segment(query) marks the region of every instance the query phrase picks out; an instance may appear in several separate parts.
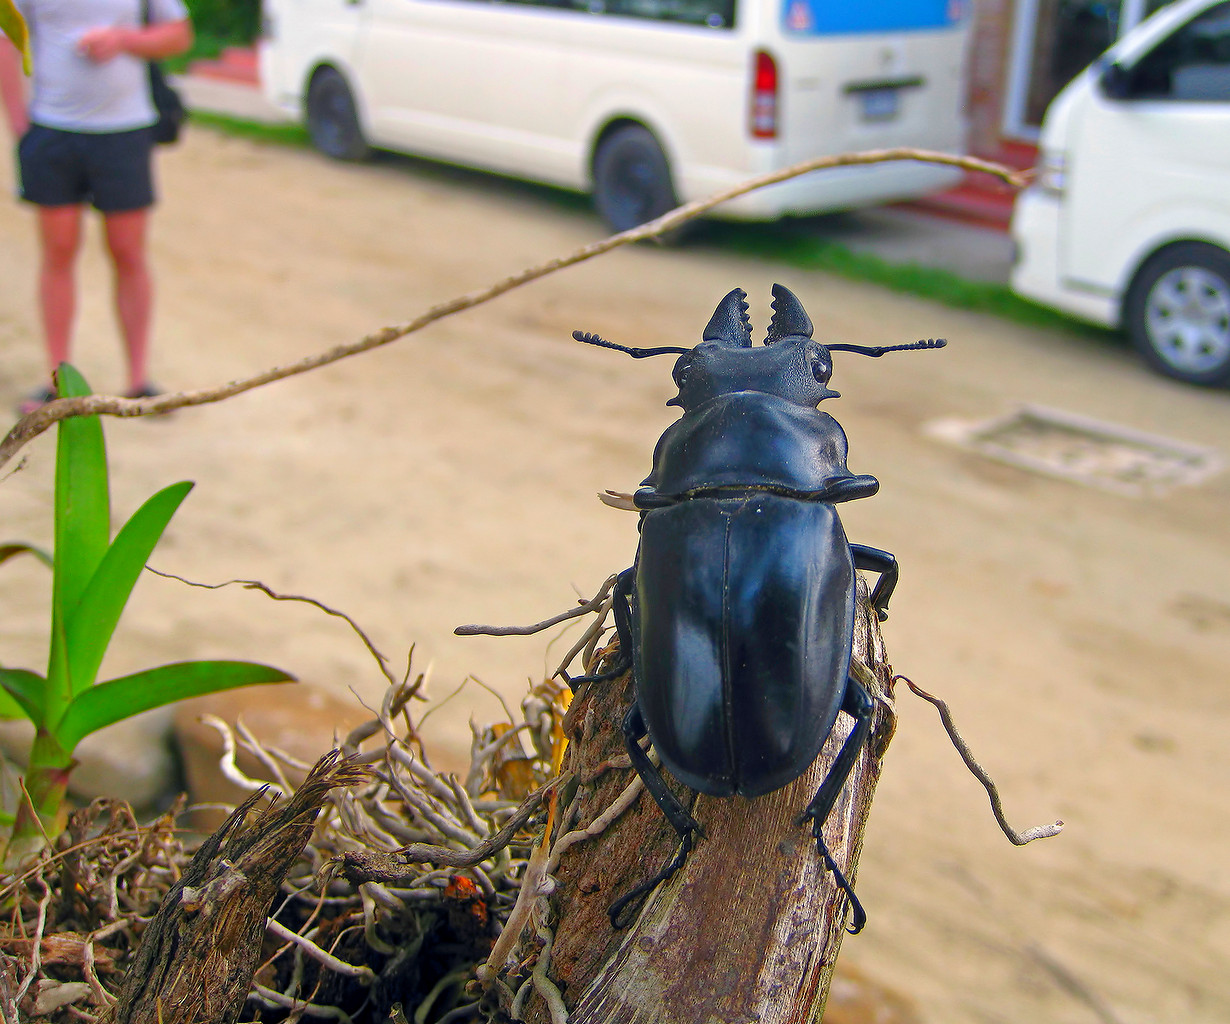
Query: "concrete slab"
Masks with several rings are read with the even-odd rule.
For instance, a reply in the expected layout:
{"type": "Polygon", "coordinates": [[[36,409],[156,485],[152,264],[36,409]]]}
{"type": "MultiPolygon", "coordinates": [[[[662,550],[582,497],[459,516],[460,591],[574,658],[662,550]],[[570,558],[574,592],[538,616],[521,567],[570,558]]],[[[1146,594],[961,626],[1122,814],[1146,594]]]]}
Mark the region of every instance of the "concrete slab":
{"type": "Polygon", "coordinates": [[[1009,235],[998,228],[974,224],[904,206],[887,206],[820,217],[814,220],[817,235],[854,251],[872,253],[891,263],[905,265],[912,264],[946,270],[968,280],[1007,283],[1013,256],[1013,244],[1009,235]]]}
{"type": "Polygon", "coordinates": [[[188,110],[199,110],[269,124],[285,124],[291,120],[285,113],[265,99],[261,91],[249,84],[198,75],[172,76],[172,83],[179,90],[188,110]]]}

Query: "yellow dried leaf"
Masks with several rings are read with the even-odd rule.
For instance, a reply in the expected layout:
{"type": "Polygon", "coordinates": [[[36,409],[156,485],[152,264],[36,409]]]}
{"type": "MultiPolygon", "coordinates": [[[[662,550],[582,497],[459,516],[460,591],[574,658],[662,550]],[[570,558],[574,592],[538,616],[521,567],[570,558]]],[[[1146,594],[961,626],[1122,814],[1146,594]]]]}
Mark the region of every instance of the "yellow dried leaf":
{"type": "Polygon", "coordinates": [[[10,39],[21,55],[23,72],[28,76],[32,73],[32,57],[27,26],[22,16],[15,6],[12,0],[0,0],[0,30],[10,39]]]}
{"type": "Polygon", "coordinates": [[[506,798],[521,799],[537,788],[538,780],[534,768],[534,763],[530,758],[509,758],[496,766],[496,780],[499,790],[506,798]]]}

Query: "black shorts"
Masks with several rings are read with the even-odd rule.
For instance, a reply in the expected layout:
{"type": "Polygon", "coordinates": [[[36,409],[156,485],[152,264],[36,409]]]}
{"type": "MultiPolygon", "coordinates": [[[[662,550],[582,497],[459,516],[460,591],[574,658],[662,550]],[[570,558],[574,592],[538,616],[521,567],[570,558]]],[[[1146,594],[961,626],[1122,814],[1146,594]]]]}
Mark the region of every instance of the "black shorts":
{"type": "Polygon", "coordinates": [[[89,203],[104,213],[138,210],[154,204],[151,152],[153,143],[149,128],[109,133],[88,133],[68,131],[32,124],[18,143],[19,193],[23,199],[40,206],[57,206],[89,203]]]}

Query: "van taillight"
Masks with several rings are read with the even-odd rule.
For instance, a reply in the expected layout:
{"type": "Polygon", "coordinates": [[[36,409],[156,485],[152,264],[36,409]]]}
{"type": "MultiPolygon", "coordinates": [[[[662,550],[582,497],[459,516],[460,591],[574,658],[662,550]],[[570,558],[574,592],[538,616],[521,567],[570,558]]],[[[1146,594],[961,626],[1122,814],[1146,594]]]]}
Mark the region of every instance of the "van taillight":
{"type": "Polygon", "coordinates": [[[757,51],[755,55],[751,97],[750,116],[751,133],[754,138],[765,139],[777,138],[778,129],[778,71],[776,61],[767,51],[757,51]]]}

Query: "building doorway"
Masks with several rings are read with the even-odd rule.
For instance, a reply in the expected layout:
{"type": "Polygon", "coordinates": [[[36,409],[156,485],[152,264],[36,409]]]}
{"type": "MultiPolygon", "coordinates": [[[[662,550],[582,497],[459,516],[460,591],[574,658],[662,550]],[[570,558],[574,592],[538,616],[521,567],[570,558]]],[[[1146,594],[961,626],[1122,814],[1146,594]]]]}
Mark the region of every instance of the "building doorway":
{"type": "Polygon", "coordinates": [[[1014,31],[1011,44],[1004,132],[1010,138],[1034,141],[1047,106],[1063,87],[1122,35],[1170,0],[1019,0],[1016,6],[1014,31]]]}

